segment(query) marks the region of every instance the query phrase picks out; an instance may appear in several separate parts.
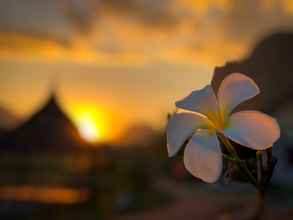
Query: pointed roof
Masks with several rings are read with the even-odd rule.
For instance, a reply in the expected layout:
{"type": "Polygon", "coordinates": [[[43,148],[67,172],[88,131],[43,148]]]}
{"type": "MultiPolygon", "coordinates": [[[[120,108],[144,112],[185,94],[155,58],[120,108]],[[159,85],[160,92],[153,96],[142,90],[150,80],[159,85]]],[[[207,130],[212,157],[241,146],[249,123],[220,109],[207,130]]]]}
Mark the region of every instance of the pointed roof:
{"type": "Polygon", "coordinates": [[[38,114],[47,114],[62,115],[67,118],[66,114],[63,111],[59,103],[58,104],[58,99],[56,94],[53,90],[49,96],[49,97],[46,102],[40,109],[40,110],[36,112],[33,116],[37,115],[38,114]]]}
{"type": "Polygon", "coordinates": [[[78,130],[75,126],[70,119],[62,109],[58,101],[56,93],[51,93],[46,103],[24,123],[12,132],[9,136],[9,146],[13,146],[14,150],[27,151],[63,151],[72,150],[77,148],[81,146],[85,143],[80,136],[78,130]]]}

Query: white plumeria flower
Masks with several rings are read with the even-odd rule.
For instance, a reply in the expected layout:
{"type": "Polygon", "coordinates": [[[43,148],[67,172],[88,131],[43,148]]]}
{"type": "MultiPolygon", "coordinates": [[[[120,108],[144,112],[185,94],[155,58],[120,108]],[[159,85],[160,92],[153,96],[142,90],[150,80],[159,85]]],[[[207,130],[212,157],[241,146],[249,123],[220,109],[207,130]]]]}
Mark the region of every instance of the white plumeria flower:
{"type": "Polygon", "coordinates": [[[169,157],[174,156],[185,142],[188,141],[184,152],[184,162],[185,166],[190,173],[196,177],[211,183],[217,181],[221,175],[222,171],[222,154],[219,141],[217,137],[217,132],[239,144],[255,150],[264,150],[271,147],[277,140],[280,136],[280,129],[277,121],[273,118],[265,114],[258,111],[243,111],[232,113],[232,110],[241,103],[259,94],[260,90],[254,81],[250,78],[240,73],[233,73],[225,78],[220,85],[217,96],[209,85],[200,90],[193,91],[191,94],[176,103],[177,107],[188,111],[176,113],[170,118],[167,127],[167,146],[169,157]]]}

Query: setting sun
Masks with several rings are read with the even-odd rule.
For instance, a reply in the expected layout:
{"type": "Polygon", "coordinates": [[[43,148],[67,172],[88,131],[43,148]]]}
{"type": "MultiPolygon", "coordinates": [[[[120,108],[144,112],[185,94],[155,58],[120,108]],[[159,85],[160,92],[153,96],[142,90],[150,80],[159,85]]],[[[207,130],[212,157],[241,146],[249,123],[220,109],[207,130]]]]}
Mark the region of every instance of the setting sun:
{"type": "Polygon", "coordinates": [[[79,126],[79,131],[82,137],[89,142],[97,142],[100,138],[101,136],[100,131],[98,127],[95,123],[91,118],[85,118],[81,120],[79,126]]]}
{"type": "Polygon", "coordinates": [[[72,117],[79,131],[82,138],[91,143],[95,143],[103,141],[109,139],[109,128],[107,127],[109,123],[108,120],[107,114],[99,108],[95,106],[83,104],[79,104],[79,105],[73,107],[74,111],[73,112],[72,117]]]}
{"type": "Polygon", "coordinates": [[[96,105],[95,103],[83,102],[69,102],[67,111],[70,117],[73,121],[77,128],[80,134],[83,139],[90,143],[97,143],[114,142],[120,138],[122,132],[125,127],[125,123],[119,115],[100,105],[96,105]]]}

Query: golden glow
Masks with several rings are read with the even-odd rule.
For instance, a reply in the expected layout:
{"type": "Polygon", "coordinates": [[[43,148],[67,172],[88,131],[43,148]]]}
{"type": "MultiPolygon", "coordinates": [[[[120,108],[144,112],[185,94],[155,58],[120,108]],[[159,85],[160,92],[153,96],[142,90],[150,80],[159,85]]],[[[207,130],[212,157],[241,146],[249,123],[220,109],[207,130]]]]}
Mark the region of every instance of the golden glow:
{"type": "Polygon", "coordinates": [[[293,14],[293,1],[291,0],[284,0],[284,7],[287,12],[291,15],[293,14]]]}

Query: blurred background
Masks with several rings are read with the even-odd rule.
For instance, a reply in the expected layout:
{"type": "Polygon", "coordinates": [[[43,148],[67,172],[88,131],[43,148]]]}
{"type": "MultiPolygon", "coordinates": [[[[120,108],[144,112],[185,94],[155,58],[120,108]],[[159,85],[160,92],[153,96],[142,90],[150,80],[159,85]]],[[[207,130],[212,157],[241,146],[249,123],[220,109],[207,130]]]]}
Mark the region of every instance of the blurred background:
{"type": "Polygon", "coordinates": [[[293,1],[287,0],[127,0],[0,0],[0,219],[52,219],[57,220],[74,219],[108,219],[121,220],[144,219],[148,220],[197,219],[240,219],[236,216],[248,212],[255,206],[254,190],[245,185],[232,183],[226,185],[222,183],[207,185],[192,177],[186,172],[180,156],[171,159],[167,158],[164,130],[169,114],[175,110],[174,102],[195,89],[199,89],[212,81],[215,91],[225,75],[234,72],[243,72],[255,80],[263,92],[255,99],[240,107],[258,109],[277,117],[282,129],[282,137],[274,148],[274,154],[279,158],[269,191],[264,219],[290,219],[293,214],[293,101],[293,1]]]}

